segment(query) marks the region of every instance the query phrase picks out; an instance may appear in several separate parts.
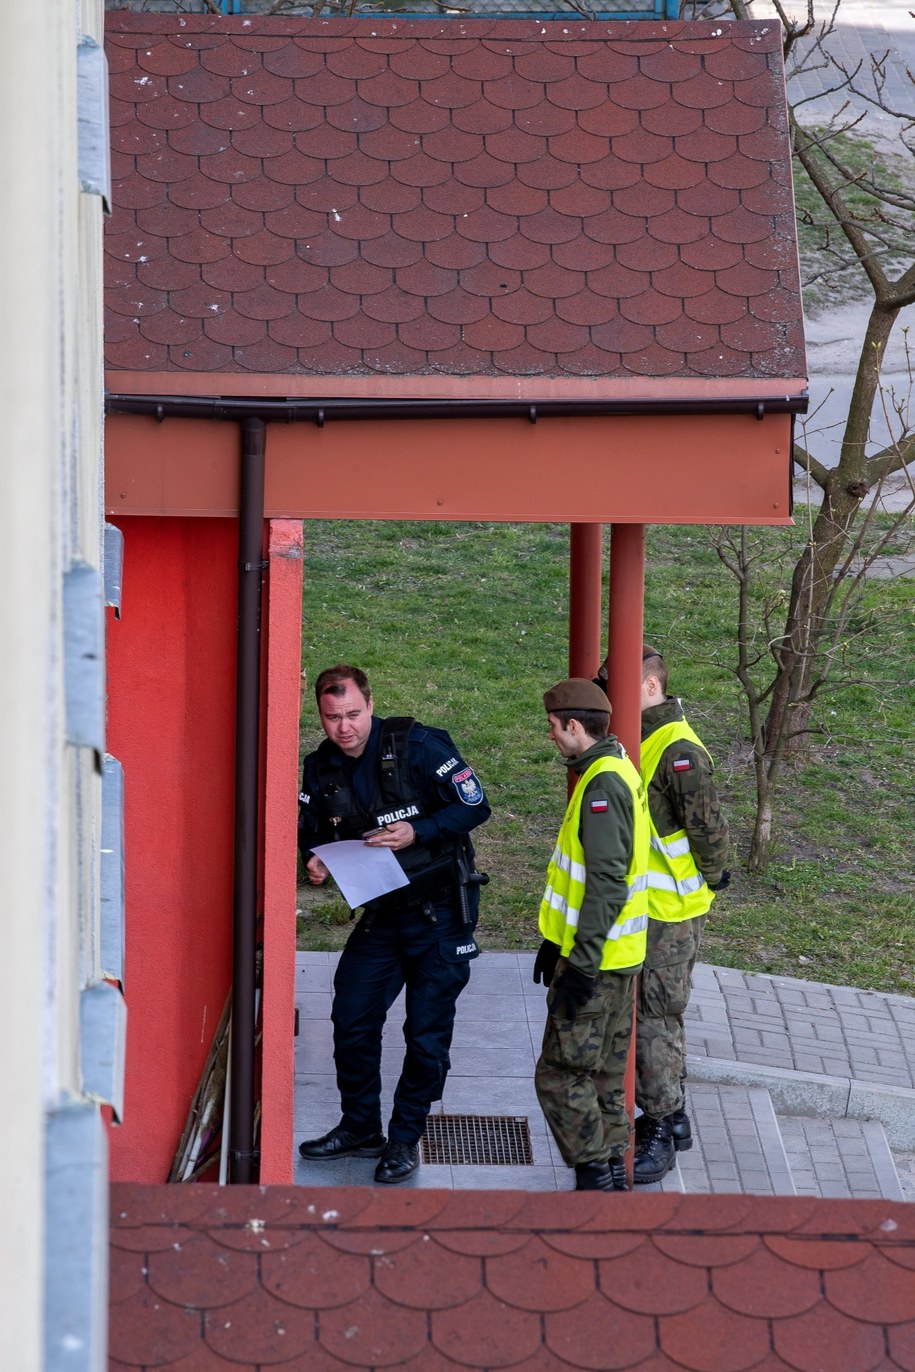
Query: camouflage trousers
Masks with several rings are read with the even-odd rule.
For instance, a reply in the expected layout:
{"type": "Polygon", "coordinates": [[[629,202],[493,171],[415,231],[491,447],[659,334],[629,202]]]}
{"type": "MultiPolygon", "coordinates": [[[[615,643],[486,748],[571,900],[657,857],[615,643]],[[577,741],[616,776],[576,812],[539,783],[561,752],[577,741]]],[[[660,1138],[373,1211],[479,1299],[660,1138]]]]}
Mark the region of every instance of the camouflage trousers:
{"type": "Polygon", "coordinates": [[[705,915],[679,922],[649,920],[646,960],[641,973],[637,1001],[636,1055],[636,1103],[643,1112],[656,1119],[683,1108],[686,1073],[686,1044],[684,1017],[691,990],[691,974],[698,955],[705,919],[705,915]]]}
{"type": "MultiPolygon", "coordinates": [[[[552,1014],[554,995],[551,987],[547,997],[548,1012],[541,1053],[535,1069],[535,1086],[540,1105],[563,1158],[569,1167],[622,1155],[629,1144],[630,1125],[625,1106],[624,1079],[632,1032],[634,975],[603,972],[598,975],[594,993],[572,1022],[552,1014]]],[[[560,958],[556,975],[563,970],[567,962],[560,958]]]]}

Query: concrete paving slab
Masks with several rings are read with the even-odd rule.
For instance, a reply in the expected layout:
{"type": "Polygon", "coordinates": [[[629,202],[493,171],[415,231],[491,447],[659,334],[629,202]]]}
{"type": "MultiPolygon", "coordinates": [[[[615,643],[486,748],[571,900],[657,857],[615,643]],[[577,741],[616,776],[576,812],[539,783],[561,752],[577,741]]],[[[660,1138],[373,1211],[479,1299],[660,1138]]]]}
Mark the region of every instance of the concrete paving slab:
{"type": "Polygon", "coordinates": [[[884,1131],[877,1121],[815,1119],[798,1117],[781,1117],[779,1123],[786,1153],[798,1194],[825,1197],[902,1200],[904,1196],[884,1131]]]}
{"type": "Polygon", "coordinates": [[[677,1154],[677,1164],[685,1192],[733,1192],[775,1195],[795,1194],[771,1101],[764,1089],[692,1084],[687,1089],[688,1108],[693,1122],[693,1149],[677,1154]]]}

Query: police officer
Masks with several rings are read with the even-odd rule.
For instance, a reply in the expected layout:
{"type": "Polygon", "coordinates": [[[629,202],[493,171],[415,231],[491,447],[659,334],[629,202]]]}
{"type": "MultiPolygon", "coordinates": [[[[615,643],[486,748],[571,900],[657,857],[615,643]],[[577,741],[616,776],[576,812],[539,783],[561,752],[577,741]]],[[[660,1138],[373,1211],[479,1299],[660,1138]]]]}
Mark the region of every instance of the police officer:
{"type": "Polygon", "coordinates": [[[299,845],[310,881],[321,885],[330,874],[313,847],[337,839],[363,838],[369,846],[390,848],[410,880],[408,886],[367,904],[341,955],[334,980],[334,1055],[342,1109],[341,1122],[322,1137],[301,1142],[300,1154],[309,1161],[359,1155],[379,1158],[374,1180],[397,1184],[411,1175],[419,1164],[419,1143],[432,1102],[441,1098],[447,1072],[457,997],[470,979],[470,961],[480,955],[474,936],[480,894],[469,834],[492,813],[477,777],[444,730],[424,726],[410,718],[377,718],[367,676],[355,666],[339,665],[321,672],[314,687],[325,741],[305,759],[299,810],[299,845]],[[389,1005],[406,986],[405,1055],[386,1140],[381,1127],[381,1033],[389,1005]]]}
{"type": "Polygon", "coordinates": [[[566,1164],[575,1168],[577,1190],[626,1190],[624,1155],[630,1138],[623,1079],[632,1032],[634,981],[645,955],[647,920],[648,819],[644,791],[638,773],[615,736],[608,733],[611,709],[605,693],[590,680],[571,678],[557,684],[543,695],[551,738],[566,763],[579,779],[569,802],[549,868],[538,920],[543,939],[532,977],[548,987],[548,1014],[535,1080],[538,1099],[566,1164]]]}
{"type": "Polygon", "coordinates": [[[716,892],[727,887],[731,875],[725,868],[729,845],[729,828],[720,808],[710,755],[685,718],[679,699],[667,697],[668,667],[659,651],[646,644],[642,656],[641,733],[640,772],[647,792],[651,839],[648,879],[648,946],[637,999],[636,1060],[636,1102],[643,1113],[636,1121],[635,1183],[646,1184],[659,1181],[674,1165],[675,1152],[692,1147],[690,1120],[685,1110],[686,1045],[684,1017],[691,989],[691,973],[697,958],[705,919],[716,892]]]}

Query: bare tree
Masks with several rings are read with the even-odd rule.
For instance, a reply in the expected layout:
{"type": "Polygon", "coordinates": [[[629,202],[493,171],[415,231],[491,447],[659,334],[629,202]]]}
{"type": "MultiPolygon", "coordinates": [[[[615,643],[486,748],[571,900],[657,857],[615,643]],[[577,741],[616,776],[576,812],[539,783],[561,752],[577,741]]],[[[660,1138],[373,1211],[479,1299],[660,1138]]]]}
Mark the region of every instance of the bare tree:
{"type": "MultiPolygon", "coordinates": [[[[737,580],[738,600],[735,673],[747,704],[756,797],[754,821],[747,861],[749,871],[765,869],[772,844],[776,793],[790,759],[791,745],[816,736],[828,741],[830,731],[818,706],[829,685],[834,690],[860,684],[860,660],[876,629],[886,627],[887,615],[864,605],[864,589],[871,575],[894,576],[897,564],[912,561],[915,538],[905,522],[915,503],[912,499],[890,522],[877,520],[875,503],[866,508],[847,537],[843,557],[829,585],[818,622],[798,614],[792,651],[805,668],[803,687],[800,672],[794,674],[780,729],[774,734],[768,727],[773,692],[780,679],[784,618],[796,541],[785,531],[724,527],[712,537],[720,560],[737,580]]],[[[913,689],[915,678],[905,682],[890,680],[883,683],[887,694],[913,689]]],[[[817,518],[810,509],[805,534],[808,548],[817,518]]]]}
{"type": "MultiPolygon", "coordinates": [[[[908,72],[913,99],[896,108],[887,98],[887,52],[849,69],[829,48],[842,0],[834,0],[822,21],[815,18],[815,0],[808,0],[803,21],[790,18],[781,0],[767,0],[782,26],[787,76],[818,70],[838,111],[824,128],[801,123],[801,99],[789,104],[790,134],[799,172],[816,192],[799,214],[800,223],[818,234],[817,252],[803,261],[806,293],[825,282],[871,301],[834,467],[817,459],[807,442],[816,433],[816,414],[803,424],[793,454],[795,469],[810,495],[803,548],[791,565],[778,569],[771,534],[723,529],[716,538],[717,553],[738,584],[737,676],[747,702],[756,782],[756,816],[748,863],[751,870],[766,866],[772,834],[774,793],[790,755],[804,752],[821,728],[815,708],[826,685],[854,671],[855,643],[875,625],[873,616],[859,616],[864,581],[892,541],[912,547],[911,515],[915,509],[915,431],[909,411],[913,371],[906,347],[908,380],[900,394],[882,382],[888,342],[903,309],[915,301],[915,82],[908,72]],[[899,141],[884,170],[858,129],[871,109],[894,120],[899,141]],[[897,488],[897,513],[892,523],[880,523],[874,512],[891,478],[897,488]],[[876,419],[890,439],[878,445],[870,441],[876,419]]],[[[750,18],[745,0],[726,0],[736,19],[750,18]]]]}

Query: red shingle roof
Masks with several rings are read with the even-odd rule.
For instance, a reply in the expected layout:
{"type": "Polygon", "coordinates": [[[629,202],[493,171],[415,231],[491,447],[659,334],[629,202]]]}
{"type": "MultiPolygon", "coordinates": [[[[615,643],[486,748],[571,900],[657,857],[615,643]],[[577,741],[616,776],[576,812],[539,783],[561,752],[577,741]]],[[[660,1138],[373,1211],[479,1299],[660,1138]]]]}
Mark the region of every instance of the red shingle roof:
{"type": "Polygon", "coordinates": [[[106,233],[106,365],[115,370],[333,375],[750,378],[777,381],[805,374],[779,27],[770,23],[315,20],[109,13],[106,22],[110,71],[115,212],[106,233]]]}
{"type": "Polygon", "coordinates": [[[607,1196],[596,1193],[451,1192],[418,1190],[176,1187],[117,1185],[111,1190],[111,1370],[153,1367],[179,1372],[217,1372],[258,1367],[309,1369],[412,1368],[417,1372],[493,1368],[545,1371],[638,1368],[645,1372],[776,1372],[867,1372],[871,1369],[915,1370],[915,1207],[890,1203],[723,1196],[607,1196]]]}

